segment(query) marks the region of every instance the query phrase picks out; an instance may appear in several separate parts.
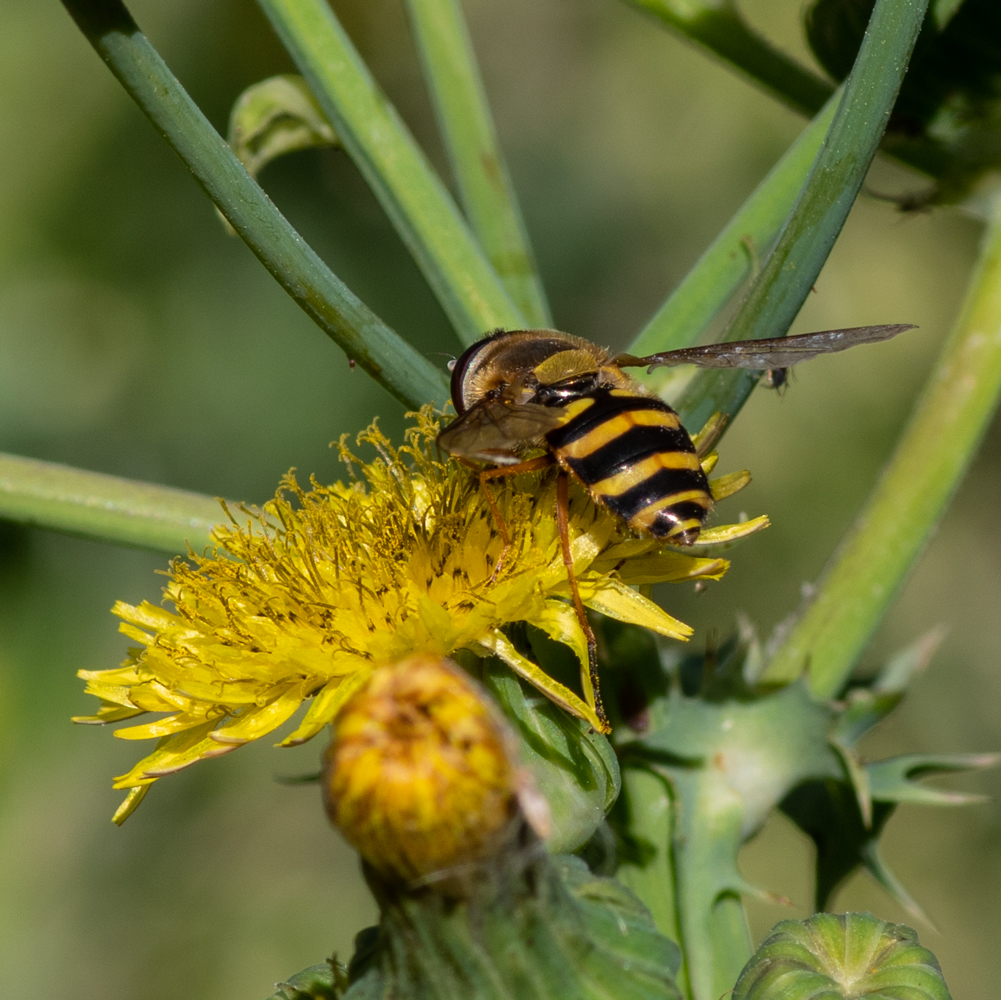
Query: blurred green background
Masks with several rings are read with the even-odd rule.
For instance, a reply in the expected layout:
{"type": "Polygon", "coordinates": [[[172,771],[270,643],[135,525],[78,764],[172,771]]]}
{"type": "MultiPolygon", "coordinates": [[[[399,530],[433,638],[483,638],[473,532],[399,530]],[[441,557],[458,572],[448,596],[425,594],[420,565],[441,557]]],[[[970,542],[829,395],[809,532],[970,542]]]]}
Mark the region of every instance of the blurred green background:
{"type": "MultiPolygon", "coordinates": [[[[0,15],[0,394],[0,449],[239,499],[263,502],[290,465],[328,480],[339,475],[328,442],[379,417],[396,434],[402,411],[298,311],[240,242],[225,235],[208,202],[80,36],[56,0],[5,0],[0,15]]],[[[126,649],[108,609],[116,598],[158,600],[164,558],[0,524],[0,974],[6,995],[87,998],[255,1000],[281,979],[337,950],[342,956],[374,913],[352,854],[326,825],[315,786],[282,786],[274,777],[315,771],[322,740],[290,752],[257,745],[162,781],[123,829],[108,821],[120,797],[109,780],[132,765],[140,749],[68,718],[94,710],[74,672],[116,665],[126,649]]],[[[499,126],[559,327],[614,346],[624,346],[797,133],[797,117],[615,0],[470,0],[466,7],[499,126]]],[[[739,609],[766,634],[794,609],[867,495],[956,311],[976,249],[980,226],[954,211],[902,218],[883,203],[862,199],[795,329],[906,321],[922,327],[895,342],[805,365],[784,397],[759,389],[723,444],[722,470],[750,467],[756,482],[721,514],[768,512],[775,526],[737,551],[730,575],[703,595],[675,587],[660,595],[673,613],[697,626],[696,645],[728,631],[739,609]]],[[[873,752],[1001,750],[998,620],[1001,607],[1001,427],[996,422],[941,529],[862,664],[867,669],[938,622],[950,628],[944,646],[904,707],[866,745],[873,752]]],[[[964,810],[898,810],[883,852],[940,930],[918,929],[941,961],[956,1000],[992,995],[1001,974],[1001,775],[988,773],[962,782],[996,800],[964,810]]],[[[359,295],[395,328],[441,364],[457,348],[442,313],[346,156],[325,150],[291,157],[268,168],[262,181],[297,227],[359,295]]],[[[245,86],[291,67],[252,0],[136,0],[134,15],[215,124],[224,130],[229,106],[245,86]]],[[[334,5],[409,124],[442,170],[444,162],[399,0],[342,0],[334,5]]],[[[808,913],[810,850],[788,824],[776,819],[744,854],[745,874],[797,902],[793,911],[750,904],[757,937],[779,918],[808,913]]],[[[798,2],[749,0],[742,7],[771,36],[802,54],[798,2]]],[[[905,921],[905,914],[864,875],[841,891],[837,904],[905,921]]],[[[869,180],[875,190],[911,190],[921,182],[883,163],[869,180]]]]}

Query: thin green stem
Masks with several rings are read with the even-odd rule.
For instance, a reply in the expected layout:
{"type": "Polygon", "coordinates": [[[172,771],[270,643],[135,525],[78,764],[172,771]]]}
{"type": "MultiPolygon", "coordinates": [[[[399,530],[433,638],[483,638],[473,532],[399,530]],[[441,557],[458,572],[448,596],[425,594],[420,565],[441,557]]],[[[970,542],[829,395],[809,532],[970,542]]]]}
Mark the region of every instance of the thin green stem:
{"type": "Polygon", "coordinates": [[[423,67],[464,210],[487,257],[509,294],[531,325],[550,328],[552,321],[511,180],[501,151],[467,27],[458,0],[407,0],[407,5],[423,67]]]}
{"type": "Polygon", "coordinates": [[[796,678],[808,667],[811,687],[818,697],[830,697],[840,690],[920,554],[958,486],[1001,399],[1001,208],[998,204],[960,317],[938,360],[910,422],[865,509],[827,568],[814,598],[777,651],[764,674],[766,680],[780,682],[796,678]]]}
{"type": "Polygon", "coordinates": [[[470,344],[495,327],[519,328],[526,322],[471,234],[456,205],[386,96],[379,88],[326,0],[258,0],[341,140],[414,257],[463,342],[470,344]]]}
{"type": "Polygon", "coordinates": [[[774,46],[750,28],[739,12],[733,0],[714,0],[708,3],[694,0],[628,0],[631,4],[649,13],[669,27],[706,48],[744,73],[774,96],[796,110],[811,117],[817,114],[833,92],[831,84],[774,46]]]}
{"type": "Polygon", "coordinates": [[[628,352],[640,356],[689,346],[696,343],[712,321],[745,281],[754,274],[760,258],[767,254],[794,205],[827,133],[837,107],[837,98],[833,98],[801,134],[700,258],[689,273],[658,310],[630,346],[628,352]]]}
{"type": "Polygon", "coordinates": [[[249,247],[297,303],[354,361],[408,406],[417,407],[432,400],[442,405],[449,397],[444,375],[376,316],[338,279],[285,219],[204,116],[139,29],[120,0],[63,0],[64,6],[102,58],[249,247]]]}
{"type": "Polygon", "coordinates": [[[211,544],[210,533],[212,527],[225,522],[226,518],[219,501],[208,496],[7,454],[0,454],[0,518],[98,540],[174,554],[186,553],[188,546],[198,552],[211,544]]]}
{"type": "MultiPolygon", "coordinates": [[[[876,153],[922,23],[928,0],[878,0],[832,124],[804,187],[776,243],[723,338],[728,341],[780,336],[787,332],[819,274],[843,226],[876,153]]],[[[699,427],[717,410],[733,418],[756,385],[760,373],[736,369],[700,371],[691,381],[677,407],[687,426],[699,427]]]]}

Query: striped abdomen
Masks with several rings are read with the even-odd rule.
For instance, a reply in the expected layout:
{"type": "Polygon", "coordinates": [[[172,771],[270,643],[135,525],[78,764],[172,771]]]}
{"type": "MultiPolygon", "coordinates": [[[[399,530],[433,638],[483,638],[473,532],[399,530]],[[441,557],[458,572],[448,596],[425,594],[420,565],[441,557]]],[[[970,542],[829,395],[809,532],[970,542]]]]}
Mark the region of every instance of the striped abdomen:
{"type": "Polygon", "coordinates": [[[567,422],[544,436],[561,466],[572,472],[589,490],[594,499],[625,520],[632,529],[684,546],[695,543],[712,502],[707,479],[691,440],[673,409],[656,398],[638,395],[627,390],[601,388],[563,404],[570,416],[567,422]]]}

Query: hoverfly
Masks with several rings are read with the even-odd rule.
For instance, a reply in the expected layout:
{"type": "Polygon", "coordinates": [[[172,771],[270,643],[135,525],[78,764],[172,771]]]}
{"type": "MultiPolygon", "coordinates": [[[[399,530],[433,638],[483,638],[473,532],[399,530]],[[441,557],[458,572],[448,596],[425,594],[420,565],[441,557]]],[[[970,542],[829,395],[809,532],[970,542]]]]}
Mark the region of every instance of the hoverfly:
{"type": "MultiPolygon", "coordinates": [[[[604,723],[596,675],[596,641],[585,615],[572,568],[568,531],[568,474],[585,486],[594,501],[622,519],[631,529],[673,545],[688,546],[696,543],[713,501],[697,450],[675,411],[621,370],[628,367],[654,368],[687,364],[713,368],[736,368],[781,372],[816,356],[889,339],[913,326],[900,324],[825,331],[788,337],[704,345],[640,357],[624,354],[615,356],[585,339],[555,330],[499,330],[470,346],[451,366],[451,394],[457,417],[437,436],[440,448],[461,460],[493,464],[478,475],[506,546],[509,535],[485,481],[558,464],[557,519],[574,605],[589,646],[589,675],[595,692],[597,717],[604,723]],[[526,461],[526,453],[539,450],[544,454],[526,461]]],[[[498,572],[505,556],[503,551],[494,572],[498,572]]]]}

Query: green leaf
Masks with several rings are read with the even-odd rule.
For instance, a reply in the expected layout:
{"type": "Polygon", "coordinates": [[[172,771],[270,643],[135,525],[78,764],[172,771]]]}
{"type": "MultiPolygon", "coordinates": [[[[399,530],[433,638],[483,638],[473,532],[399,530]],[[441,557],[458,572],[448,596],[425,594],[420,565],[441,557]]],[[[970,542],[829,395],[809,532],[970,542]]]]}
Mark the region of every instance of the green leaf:
{"type": "Polygon", "coordinates": [[[408,0],[407,5],[424,71],[465,213],[490,263],[530,325],[545,328],[552,327],[552,320],[508,171],[499,144],[459,0],[408,0]]]}
{"type": "MultiPolygon", "coordinates": [[[[927,4],[927,0],[878,0],[863,43],[829,131],[798,200],[761,271],[722,339],[729,341],[785,335],[814,284],[845,221],[876,152],[905,71],[927,4]]],[[[733,417],[744,404],[760,374],[732,369],[696,373],[677,406],[685,425],[699,427],[716,411],[733,417]]]]}
{"type": "Polygon", "coordinates": [[[850,1000],[863,996],[870,1000],[951,1000],[935,955],[920,945],[916,932],[905,926],[887,923],[867,913],[828,914],[819,912],[805,921],[783,921],[776,925],[745,967],[733,991],[733,1000],[850,1000]]]}
{"type": "Polygon", "coordinates": [[[227,521],[219,500],[191,492],[121,478],[7,454],[0,454],[0,518],[89,538],[174,554],[184,554],[189,547],[198,553],[211,544],[210,531],[216,525],[227,521]]]}
{"type": "Polygon", "coordinates": [[[967,468],[1001,398],[1001,274],[1001,212],[989,230],[961,315],[944,347],[909,424],[860,517],[822,576],[814,597],[773,656],[763,676],[775,682],[797,676],[809,665],[810,683],[816,695],[830,697],[841,689],[944,511],[967,468]]]}
{"type": "Polygon", "coordinates": [[[266,79],[247,88],[236,101],[230,115],[228,139],[230,145],[251,176],[256,178],[265,165],[284,155],[305,149],[338,145],[337,137],[302,77],[294,75],[280,75],[266,79]]]}
{"type": "Polygon", "coordinates": [[[382,322],[327,267],[285,219],[190,98],[139,29],[120,0],[63,0],[66,9],[109,68],[182,160],[237,233],[297,303],[356,363],[407,405],[415,409],[431,400],[442,406],[450,399],[444,374],[382,322]]]}
{"type": "Polygon", "coordinates": [[[560,853],[579,849],[591,838],[619,794],[621,780],[616,756],[605,737],[595,732],[583,721],[572,717],[534,689],[517,678],[500,661],[488,660],[484,667],[484,683],[496,698],[519,737],[521,758],[550,807],[553,831],[547,842],[550,852],[560,853]]]}
{"type": "Polygon", "coordinates": [[[419,266],[462,340],[468,345],[495,327],[520,328],[526,322],[483,254],[445,188],[386,96],[382,93],[326,0],[258,0],[346,149],[366,179],[419,266]]]}

